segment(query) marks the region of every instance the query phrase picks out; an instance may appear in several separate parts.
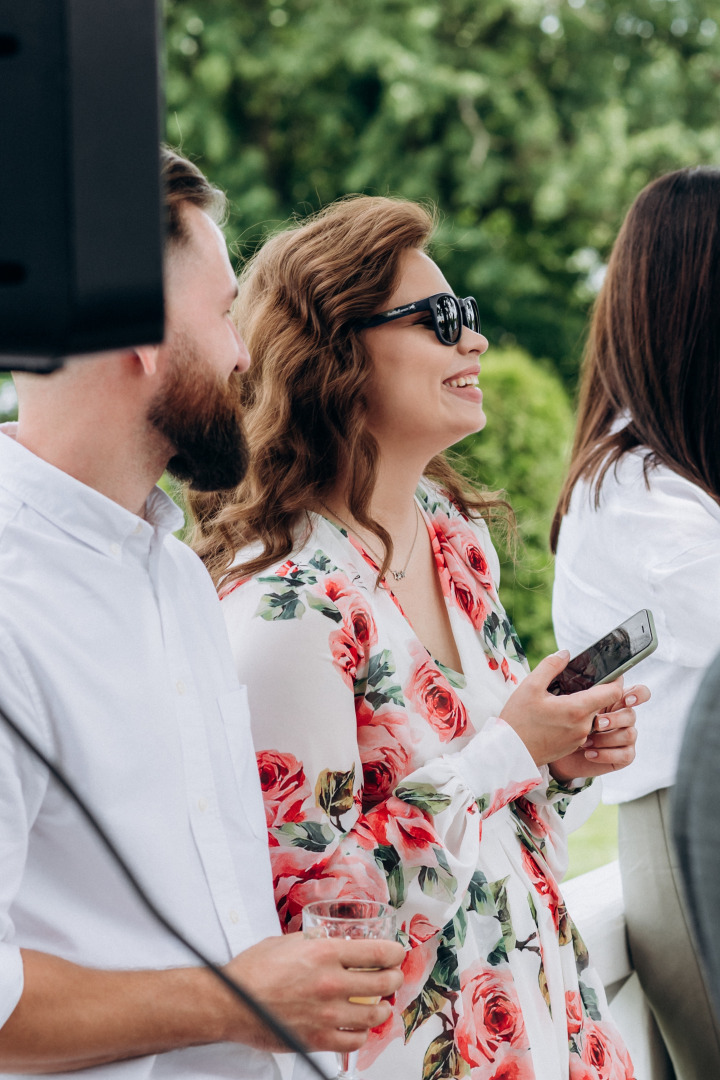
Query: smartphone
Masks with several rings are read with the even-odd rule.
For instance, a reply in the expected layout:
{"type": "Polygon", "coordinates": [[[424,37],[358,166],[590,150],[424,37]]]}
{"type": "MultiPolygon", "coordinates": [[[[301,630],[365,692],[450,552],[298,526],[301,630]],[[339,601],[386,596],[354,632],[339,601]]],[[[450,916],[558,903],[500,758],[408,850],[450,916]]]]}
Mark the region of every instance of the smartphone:
{"type": "Polygon", "coordinates": [[[642,609],[569,661],[564,671],[549,684],[548,691],[555,695],[564,695],[587,689],[591,686],[612,681],[649,655],[657,648],[657,639],[652,612],[647,609],[642,609]]]}

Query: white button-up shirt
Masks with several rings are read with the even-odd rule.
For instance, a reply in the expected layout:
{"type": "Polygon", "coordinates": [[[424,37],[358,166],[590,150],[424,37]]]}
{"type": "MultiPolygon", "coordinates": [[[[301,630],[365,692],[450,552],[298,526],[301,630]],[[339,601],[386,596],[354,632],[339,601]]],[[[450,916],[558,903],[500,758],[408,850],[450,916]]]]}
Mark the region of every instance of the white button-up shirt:
{"type": "MultiPolygon", "coordinates": [[[[7,425],[0,437],[0,705],[57,763],[87,800],[158,906],[218,964],[279,930],[273,899],[264,814],[251,739],[245,692],[237,683],[219,605],[209,576],[193,552],[170,534],[182,525],[182,513],[159,488],[148,498],[145,521],[16,444],[7,425]]],[[[159,969],[197,963],[147,912],[78,810],[11,732],[0,724],[0,1025],[10,1016],[22,993],[21,947],[51,953],[80,964],[105,969],[159,969]]],[[[225,1044],[181,1050],[68,1074],[84,1078],[238,1077],[267,1080],[279,1076],[273,1056],[242,1046],[225,1044]]]]}
{"type": "Polygon", "coordinates": [[[647,486],[643,470],[644,454],[640,449],[623,458],[616,469],[609,469],[602,484],[600,508],[594,509],[591,488],[581,481],[574,489],[570,510],[563,520],[558,547],[553,598],[553,619],[558,643],[574,655],[643,607],[653,610],[659,642],[657,651],[625,675],[625,686],[638,682],[648,684],[653,698],[638,709],[636,759],[629,767],[603,777],[604,800],[613,803],[627,801],[673,784],[687,715],[706,667],[720,648],[720,506],[697,486],[663,466],[651,469],[647,486]]]}

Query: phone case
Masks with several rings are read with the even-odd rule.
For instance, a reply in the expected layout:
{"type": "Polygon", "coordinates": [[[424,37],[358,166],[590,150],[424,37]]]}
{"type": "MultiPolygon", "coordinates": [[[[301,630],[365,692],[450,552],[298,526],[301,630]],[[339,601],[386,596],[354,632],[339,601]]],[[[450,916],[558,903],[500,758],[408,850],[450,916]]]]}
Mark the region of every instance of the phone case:
{"type": "Polygon", "coordinates": [[[642,609],[646,613],[651,635],[651,640],[646,647],[636,654],[623,664],[598,681],[597,685],[601,685],[605,683],[613,681],[622,675],[656,650],[658,643],[654,621],[652,613],[649,609],[642,609]]]}

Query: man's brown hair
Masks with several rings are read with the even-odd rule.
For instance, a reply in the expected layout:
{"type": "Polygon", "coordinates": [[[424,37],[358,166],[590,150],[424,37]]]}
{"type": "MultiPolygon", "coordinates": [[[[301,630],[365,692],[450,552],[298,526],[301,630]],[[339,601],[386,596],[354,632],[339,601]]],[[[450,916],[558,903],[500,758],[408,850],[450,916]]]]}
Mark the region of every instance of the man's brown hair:
{"type": "Polygon", "coordinates": [[[181,211],[184,203],[191,203],[207,213],[216,224],[221,225],[225,219],[227,207],[227,200],[223,192],[213,186],[195,164],[168,147],[161,147],[161,176],[164,189],[164,200],[166,216],[166,240],[167,244],[187,242],[188,235],[181,211]]]}

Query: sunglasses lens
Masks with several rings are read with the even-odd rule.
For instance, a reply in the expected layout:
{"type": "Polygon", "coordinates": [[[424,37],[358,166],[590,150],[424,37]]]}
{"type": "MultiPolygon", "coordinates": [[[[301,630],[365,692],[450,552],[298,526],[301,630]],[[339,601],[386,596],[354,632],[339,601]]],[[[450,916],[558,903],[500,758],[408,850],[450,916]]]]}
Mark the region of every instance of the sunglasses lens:
{"type": "Polygon", "coordinates": [[[437,299],[436,316],[438,329],[443,340],[449,343],[454,343],[459,338],[461,323],[458,303],[453,296],[443,295],[437,299]]]}
{"type": "Polygon", "coordinates": [[[464,323],[470,330],[480,333],[480,323],[479,312],[476,301],[473,297],[469,297],[462,301],[464,314],[464,323]]]}

